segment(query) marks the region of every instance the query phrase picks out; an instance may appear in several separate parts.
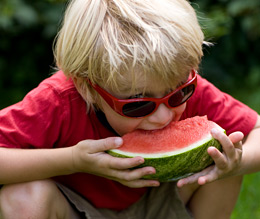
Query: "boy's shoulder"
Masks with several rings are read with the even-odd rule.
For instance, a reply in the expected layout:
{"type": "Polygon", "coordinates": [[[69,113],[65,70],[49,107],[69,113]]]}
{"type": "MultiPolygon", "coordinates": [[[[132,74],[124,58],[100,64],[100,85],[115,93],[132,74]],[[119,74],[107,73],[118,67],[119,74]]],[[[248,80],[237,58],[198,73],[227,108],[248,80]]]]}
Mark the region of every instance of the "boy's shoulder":
{"type": "Polygon", "coordinates": [[[85,103],[82,97],[81,96],[78,92],[72,80],[72,79],[66,77],[62,71],[58,71],[49,77],[44,80],[34,89],[27,94],[27,96],[30,96],[34,98],[38,101],[48,105],[48,103],[53,105],[55,101],[60,104],[70,105],[71,101],[75,102],[73,101],[80,102],[77,104],[83,104],[85,103]]]}
{"type": "Polygon", "coordinates": [[[204,78],[198,75],[197,87],[196,88],[194,94],[187,103],[185,111],[183,114],[182,118],[192,117],[197,115],[202,116],[207,115],[208,119],[214,121],[226,130],[228,134],[238,130],[243,132],[245,136],[249,133],[254,126],[257,118],[257,113],[246,105],[234,98],[230,95],[220,90],[216,87],[210,82],[204,78]]]}
{"type": "Polygon", "coordinates": [[[44,88],[48,87],[52,89],[56,92],[60,94],[69,93],[67,92],[77,93],[77,91],[72,80],[66,77],[62,71],[59,71],[55,73],[48,78],[42,81],[39,86],[40,87],[44,88]]]}
{"type": "Polygon", "coordinates": [[[70,111],[81,108],[85,108],[85,102],[81,96],[78,92],[72,80],[67,78],[62,71],[58,71],[49,77],[44,80],[35,88],[28,93],[23,99],[23,100],[11,106],[6,110],[18,109],[24,112],[37,112],[36,115],[44,115],[44,118],[47,118],[47,113],[51,117],[58,115],[61,116],[61,115],[70,114],[70,111]]]}

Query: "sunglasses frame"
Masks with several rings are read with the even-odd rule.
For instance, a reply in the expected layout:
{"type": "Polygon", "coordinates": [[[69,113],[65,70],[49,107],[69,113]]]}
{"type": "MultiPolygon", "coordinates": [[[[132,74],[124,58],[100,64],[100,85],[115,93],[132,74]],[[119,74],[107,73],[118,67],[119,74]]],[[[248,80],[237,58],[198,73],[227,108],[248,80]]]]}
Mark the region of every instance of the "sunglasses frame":
{"type": "Polygon", "coordinates": [[[179,106],[183,104],[188,101],[188,100],[193,94],[196,88],[197,84],[197,73],[193,68],[191,71],[192,78],[188,81],[171,92],[165,96],[161,98],[143,98],[123,99],[119,99],[115,97],[102,88],[98,85],[93,83],[87,78],[86,77],[86,81],[90,84],[93,89],[97,91],[99,95],[103,98],[112,109],[119,114],[125,117],[132,118],[143,118],[150,115],[154,112],[156,111],[160,104],[164,103],[168,108],[174,108],[179,106]],[[150,101],[155,103],[156,105],[153,111],[152,110],[149,114],[142,116],[137,117],[139,116],[134,117],[125,115],[123,112],[123,106],[126,104],[137,102],[142,102],[145,101],[147,102],[150,101]],[[194,86],[194,89],[191,95],[185,101],[178,105],[173,107],[169,105],[169,98],[176,93],[191,84],[195,85],[194,86]]]}

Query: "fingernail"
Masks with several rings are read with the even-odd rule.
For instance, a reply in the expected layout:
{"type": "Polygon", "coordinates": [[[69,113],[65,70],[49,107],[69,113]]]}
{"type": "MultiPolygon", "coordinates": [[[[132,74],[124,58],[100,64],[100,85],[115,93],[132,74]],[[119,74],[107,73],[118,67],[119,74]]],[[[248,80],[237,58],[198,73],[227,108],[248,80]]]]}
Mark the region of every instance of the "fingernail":
{"type": "Polygon", "coordinates": [[[214,129],[211,129],[211,133],[213,134],[217,134],[217,132],[218,132],[216,128],[212,128],[214,129]]]}
{"type": "Polygon", "coordinates": [[[121,138],[116,138],[115,141],[116,146],[119,147],[122,145],[123,141],[121,138]]]}
{"type": "Polygon", "coordinates": [[[151,185],[154,187],[159,187],[160,185],[160,183],[159,182],[155,182],[151,185]]]}
{"type": "Polygon", "coordinates": [[[156,172],[156,170],[149,170],[148,173],[148,175],[155,174],[156,172]]]}
{"type": "Polygon", "coordinates": [[[139,165],[140,164],[144,163],[144,158],[143,160],[142,158],[138,160],[139,165]]]}

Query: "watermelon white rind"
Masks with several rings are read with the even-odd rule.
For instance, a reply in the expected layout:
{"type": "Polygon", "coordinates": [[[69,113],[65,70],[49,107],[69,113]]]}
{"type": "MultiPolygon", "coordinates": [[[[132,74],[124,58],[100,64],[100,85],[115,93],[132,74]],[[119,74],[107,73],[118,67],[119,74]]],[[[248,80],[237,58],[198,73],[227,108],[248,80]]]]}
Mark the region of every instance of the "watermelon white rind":
{"type": "MultiPolygon", "coordinates": [[[[193,174],[202,170],[213,163],[213,159],[208,155],[207,151],[208,147],[213,146],[222,151],[221,144],[217,140],[212,137],[210,133],[207,133],[202,139],[191,144],[183,148],[173,150],[173,151],[154,153],[136,153],[122,150],[118,149],[109,150],[108,153],[113,156],[117,157],[126,158],[130,158],[140,156],[145,159],[145,163],[140,165],[135,168],[138,168],[148,166],[153,166],[156,170],[156,174],[144,176],[145,179],[155,179],[161,182],[175,181],[193,174]]],[[[224,132],[226,131],[214,123],[214,127],[224,132]]],[[[206,119],[202,117],[198,118],[198,117],[194,119],[197,120],[206,119]]],[[[189,135],[188,131],[185,135],[189,135]]],[[[158,145],[161,140],[158,140],[158,145]]],[[[214,122],[208,121],[212,124],[214,122]]],[[[192,127],[188,128],[192,130],[192,127]]],[[[159,146],[163,148],[163,145],[159,146]]],[[[174,145],[174,138],[173,143],[174,145]]],[[[149,136],[146,137],[149,138],[149,136]]]]}

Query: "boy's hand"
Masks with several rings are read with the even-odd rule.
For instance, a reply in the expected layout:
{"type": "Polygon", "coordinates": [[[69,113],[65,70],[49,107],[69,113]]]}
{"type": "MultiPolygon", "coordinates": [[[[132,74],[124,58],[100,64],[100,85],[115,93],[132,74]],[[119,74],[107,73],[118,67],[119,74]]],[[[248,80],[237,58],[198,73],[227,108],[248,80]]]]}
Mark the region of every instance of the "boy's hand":
{"type": "Polygon", "coordinates": [[[244,137],[243,133],[237,132],[232,133],[228,136],[222,132],[215,129],[211,131],[212,136],[220,142],[224,151],[221,153],[217,148],[213,147],[208,147],[208,154],[214,159],[215,165],[210,166],[202,171],[186,178],[182,179],[178,181],[177,186],[179,187],[196,182],[200,185],[204,185],[205,184],[227,176],[235,175],[238,170],[240,166],[242,155],[242,141],[244,137]]]}
{"type": "Polygon", "coordinates": [[[149,180],[141,179],[143,176],[156,173],[154,167],[146,167],[130,170],[130,169],[143,163],[144,161],[143,157],[127,158],[117,158],[112,156],[105,152],[110,149],[114,149],[119,147],[122,143],[122,138],[118,137],[111,137],[106,139],[94,140],[85,140],[80,142],[76,145],[72,147],[73,171],[76,172],[84,172],[100,176],[117,181],[120,183],[129,187],[139,188],[142,187],[159,186],[159,182],[155,180],[149,180]]]}

